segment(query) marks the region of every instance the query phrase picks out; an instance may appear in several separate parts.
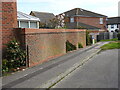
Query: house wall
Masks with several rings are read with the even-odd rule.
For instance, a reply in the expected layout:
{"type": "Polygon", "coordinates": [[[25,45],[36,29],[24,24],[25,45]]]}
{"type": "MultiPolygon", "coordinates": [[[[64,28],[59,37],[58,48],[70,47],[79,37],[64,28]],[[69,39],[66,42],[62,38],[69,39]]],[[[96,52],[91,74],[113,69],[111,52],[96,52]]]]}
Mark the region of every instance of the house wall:
{"type": "Polygon", "coordinates": [[[71,27],[72,29],[72,27],[74,28],[75,27],[76,27],[76,22],[79,22],[84,23],[88,25],[94,26],[102,29],[103,30],[107,30],[106,25],[106,18],[103,18],[103,24],[100,24],[100,18],[98,17],[74,17],[74,23],[71,23],[70,21],[70,17],[66,17],[65,20],[65,24],[66,22],[67,27],[71,27]],[[74,26],[68,26],[72,24],[73,24],[74,26]]]}
{"type": "Polygon", "coordinates": [[[103,24],[100,24],[100,18],[98,17],[75,17],[75,22],[79,22],[87,24],[93,26],[100,28],[104,30],[106,30],[106,18],[103,18],[103,24]]]}
{"type": "Polygon", "coordinates": [[[117,29],[119,29],[119,25],[117,28],[117,24],[113,24],[113,27],[112,29],[111,27],[112,25],[108,25],[108,28],[107,28],[109,32],[114,31],[117,29]]]}
{"type": "Polygon", "coordinates": [[[28,54],[29,66],[34,66],[34,65],[42,63],[51,59],[52,58],[66,54],[66,42],[67,40],[77,47],[78,47],[78,43],[81,43],[85,48],[86,44],[86,30],[70,29],[65,29],[67,30],[63,29],[28,29],[24,28],[26,29],[17,29],[17,31],[21,31],[21,37],[23,42],[24,40],[23,45],[24,43],[27,49],[27,52],[29,52],[28,54]]]}

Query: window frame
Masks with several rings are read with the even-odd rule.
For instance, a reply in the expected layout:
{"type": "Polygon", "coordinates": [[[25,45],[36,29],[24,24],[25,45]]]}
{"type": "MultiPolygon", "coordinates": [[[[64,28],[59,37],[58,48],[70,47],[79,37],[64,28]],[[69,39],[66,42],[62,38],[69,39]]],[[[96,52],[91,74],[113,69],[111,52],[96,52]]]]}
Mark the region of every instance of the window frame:
{"type": "Polygon", "coordinates": [[[101,18],[100,17],[100,22],[98,23],[103,24],[103,20],[105,19],[101,18]]]}
{"type": "Polygon", "coordinates": [[[111,25],[111,29],[114,29],[114,25],[115,24],[111,25]]]}
{"type": "Polygon", "coordinates": [[[70,19],[70,23],[74,23],[74,17],[71,17],[70,19]]]}

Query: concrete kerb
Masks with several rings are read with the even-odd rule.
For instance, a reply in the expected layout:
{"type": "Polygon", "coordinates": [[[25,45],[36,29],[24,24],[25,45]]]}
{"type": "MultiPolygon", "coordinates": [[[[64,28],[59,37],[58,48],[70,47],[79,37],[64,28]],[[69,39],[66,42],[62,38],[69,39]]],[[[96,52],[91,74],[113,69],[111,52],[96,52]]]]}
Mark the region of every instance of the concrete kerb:
{"type": "Polygon", "coordinates": [[[78,68],[82,66],[89,60],[91,59],[89,58],[91,58],[101,51],[101,49],[99,49],[94,53],[93,53],[88,57],[83,60],[81,61],[83,62],[79,62],[75,64],[69,69],[63,73],[56,77],[50,80],[39,87],[35,87],[38,88],[51,88],[52,87],[66,77],[73,72],[78,68]]]}

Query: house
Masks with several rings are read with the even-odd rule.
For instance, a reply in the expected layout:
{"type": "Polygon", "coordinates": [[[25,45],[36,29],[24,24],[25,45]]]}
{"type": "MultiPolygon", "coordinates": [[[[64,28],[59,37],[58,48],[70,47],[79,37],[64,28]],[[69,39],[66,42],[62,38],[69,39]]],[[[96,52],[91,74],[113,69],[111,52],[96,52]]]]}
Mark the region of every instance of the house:
{"type": "Polygon", "coordinates": [[[110,17],[112,18],[108,18],[107,24],[107,28],[109,32],[115,32],[117,30],[118,31],[119,30],[120,32],[120,17],[110,17]]]}
{"type": "Polygon", "coordinates": [[[53,13],[43,12],[31,11],[30,14],[31,15],[36,17],[40,19],[41,20],[40,23],[40,28],[43,28],[50,27],[51,23],[50,25],[51,22],[49,21],[51,20],[56,17],[55,16],[53,13]]]}
{"type": "Polygon", "coordinates": [[[40,19],[36,17],[23,13],[19,11],[18,10],[17,14],[18,28],[39,28],[39,25],[40,19]]]}
{"type": "Polygon", "coordinates": [[[58,25],[63,27],[64,27],[64,26],[70,29],[83,28],[95,30],[107,30],[106,26],[106,22],[107,16],[103,15],[93,12],[83,9],[79,8],[75,8],[75,9],[70,10],[56,16],[61,20],[61,23],[62,21],[61,25],[58,25]]]}

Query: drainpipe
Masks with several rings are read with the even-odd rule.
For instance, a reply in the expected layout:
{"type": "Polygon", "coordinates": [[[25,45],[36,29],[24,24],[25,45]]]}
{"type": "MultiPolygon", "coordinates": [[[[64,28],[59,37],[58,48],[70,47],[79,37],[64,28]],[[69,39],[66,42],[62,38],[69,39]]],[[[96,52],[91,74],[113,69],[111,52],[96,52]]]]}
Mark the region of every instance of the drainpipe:
{"type": "MultiPolygon", "coordinates": [[[[78,7],[77,10],[76,15],[78,15],[79,9],[78,7]]],[[[78,26],[78,17],[76,18],[77,20],[76,19],[77,22],[77,28],[78,26]]]]}
{"type": "MultiPolygon", "coordinates": [[[[78,26],[78,21],[77,22],[77,28],[78,26]]],[[[77,19],[78,20],[78,16],[77,19]]]]}

